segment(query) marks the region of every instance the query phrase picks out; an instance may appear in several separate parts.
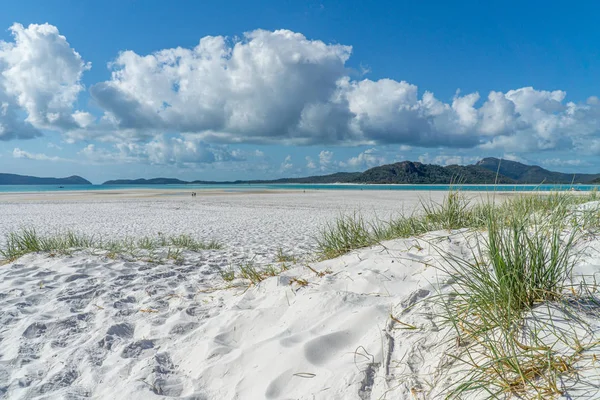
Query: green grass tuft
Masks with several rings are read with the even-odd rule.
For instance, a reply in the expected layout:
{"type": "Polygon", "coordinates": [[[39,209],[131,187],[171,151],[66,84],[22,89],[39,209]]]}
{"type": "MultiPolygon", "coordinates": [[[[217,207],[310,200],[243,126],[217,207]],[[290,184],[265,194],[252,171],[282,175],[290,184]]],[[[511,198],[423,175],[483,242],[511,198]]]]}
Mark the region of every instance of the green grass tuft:
{"type": "Polygon", "coordinates": [[[168,237],[161,235],[157,238],[146,237],[136,240],[130,238],[110,239],[106,240],[69,231],[52,235],[40,235],[33,229],[26,229],[16,232],[12,232],[6,235],[4,246],[0,248],[0,255],[4,260],[12,261],[26,254],[43,252],[47,253],[70,254],[74,251],[81,250],[102,250],[107,252],[107,256],[114,258],[120,255],[128,255],[135,258],[141,257],[140,250],[145,251],[144,256],[153,256],[155,252],[161,248],[168,247],[167,254],[168,259],[182,260],[183,251],[199,252],[205,250],[218,250],[223,248],[222,244],[213,240],[206,242],[194,239],[189,235],[183,235],[168,237]]]}

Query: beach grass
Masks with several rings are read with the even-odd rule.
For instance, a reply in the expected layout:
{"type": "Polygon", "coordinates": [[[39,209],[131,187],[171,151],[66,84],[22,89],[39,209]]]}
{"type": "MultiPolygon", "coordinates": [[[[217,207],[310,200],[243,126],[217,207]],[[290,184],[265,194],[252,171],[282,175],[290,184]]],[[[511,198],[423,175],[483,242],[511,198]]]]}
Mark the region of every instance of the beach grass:
{"type": "Polygon", "coordinates": [[[257,265],[251,260],[241,264],[237,269],[231,266],[225,269],[222,269],[220,273],[223,280],[227,282],[231,282],[238,278],[251,285],[256,285],[270,277],[278,276],[289,268],[284,262],[278,265],[272,265],[270,264],[262,266],[257,265]]]}
{"type": "Polygon", "coordinates": [[[472,257],[455,255],[439,250],[442,260],[438,267],[451,279],[450,290],[432,298],[442,311],[436,316],[453,330],[449,355],[462,378],[446,389],[447,398],[510,398],[541,399],[554,398],[566,394],[570,383],[578,382],[579,365],[600,343],[581,314],[581,304],[595,303],[600,315],[600,300],[590,286],[582,282],[577,289],[572,286],[572,270],[585,250],[581,245],[586,235],[596,235],[600,224],[600,206],[591,203],[588,207],[577,208],[581,204],[599,200],[595,191],[587,194],[556,192],[517,195],[500,202],[491,197],[487,201],[472,203],[461,192],[450,192],[441,204],[422,201],[420,211],[385,222],[369,222],[359,214],[344,216],[326,227],[319,238],[319,252],[322,259],[336,257],[352,250],[377,244],[383,240],[418,236],[431,231],[467,228],[462,234],[472,245],[472,257]]]}
{"type": "Polygon", "coordinates": [[[575,324],[586,328],[584,320],[579,318],[576,306],[582,297],[570,287],[572,270],[582,252],[576,246],[582,230],[572,226],[567,230],[562,215],[544,214],[532,217],[531,211],[540,209],[532,205],[504,225],[491,215],[487,222],[486,236],[478,236],[473,256],[470,260],[444,253],[443,271],[453,279],[452,292],[440,297],[445,306],[440,318],[453,327],[456,333],[455,359],[466,368],[466,377],[449,390],[449,399],[475,395],[496,398],[514,396],[527,399],[552,398],[564,394],[567,389],[565,382],[576,379],[577,371],[576,363],[586,356],[585,352],[594,341],[592,335],[582,335],[572,328],[575,324]],[[566,317],[570,319],[568,330],[560,324],[566,317]]]}
{"type": "Polygon", "coordinates": [[[358,212],[348,216],[340,216],[333,224],[329,224],[322,230],[320,235],[317,239],[317,245],[322,258],[329,259],[337,257],[357,248],[367,247],[377,242],[380,229],[378,225],[369,225],[358,212]]]}
{"type": "Polygon", "coordinates": [[[342,215],[333,222],[326,225],[317,236],[317,246],[320,259],[331,259],[359,248],[372,246],[382,241],[417,236],[433,231],[442,230],[468,229],[484,230],[491,217],[500,225],[504,226],[516,219],[530,220],[534,215],[565,219],[569,215],[576,218],[571,220],[571,226],[600,227],[600,208],[578,213],[571,212],[574,206],[592,201],[597,201],[599,197],[597,191],[581,194],[562,192],[521,194],[502,201],[496,201],[493,195],[480,202],[472,202],[465,193],[451,190],[441,203],[436,203],[430,200],[421,200],[420,207],[410,214],[404,214],[389,221],[368,221],[358,212],[348,215],[342,215]]]}
{"type": "MultiPolygon", "coordinates": [[[[439,317],[454,328],[457,344],[452,355],[466,370],[463,379],[448,390],[448,398],[480,397],[489,398],[507,398],[512,396],[526,399],[555,398],[567,392],[570,382],[577,381],[579,370],[577,366],[596,342],[583,318],[579,318],[577,305],[591,292],[584,290],[575,291],[571,286],[573,269],[584,251],[578,245],[585,232],[591,225],[585,227],[580,223],[582,219],[570,219],[574,205],[582,203],[588,197],[553,194],[543,197],[519,197],[496,208],[487,217],[484,235],[473,235],[476,242],[471,259],[441,253],[445,262],[441,264],[443,272],[453,278],[452,291],[438,298],[444,303],[444,311],[439,317]],[[560,324],[569,319],[567,327],[560,324]]],[[[587,216],[597,214],[597,207],[586,211],[587,216]]]]}
{"type": "Polygon", "coordinates": [[[46,235],[39,234],[35,229],[25,228],[19,231],[7,233],[4,244],[0,249],[0,257],[8,261],[12,261],[30,253],[69,254],[79,250],[104,251],[108,257],[116,257],[120,255],[126,255],[136,258],[149,255],[154,256],[156,252],[166,248],[166,259],[180,260],[183,255],[182,251],[197,252],[205,250],[223,250],[223,244],[214,240],[202,241],[194,238],[190,235],[184,234],[176,236],[168,236],[160,235],[156,238],[144,237],[138,239],[128,238],[114,238],[104,239],[98,236],[91,236],[70,231],[46,235]]]}

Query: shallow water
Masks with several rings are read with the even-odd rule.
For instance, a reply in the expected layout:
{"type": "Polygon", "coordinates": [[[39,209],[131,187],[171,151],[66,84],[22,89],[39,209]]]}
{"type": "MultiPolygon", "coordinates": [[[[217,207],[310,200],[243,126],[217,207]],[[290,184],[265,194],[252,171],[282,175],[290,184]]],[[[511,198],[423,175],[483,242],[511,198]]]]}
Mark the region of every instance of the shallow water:
{"type": "Polygon", "coordinates": [[[47,192],[70,191],[91,191],[137,189],[158,189],[214,190],[237,191],[278,190],[384,190],[417,191],[446,191],[452,189],[457,189],[465,191],[501,191],[505,192],[554,191],[562,191],[574,189],[582,191],[591,191],[598,187],[597,185],[546,184],[540,185],[495,185],[491,184],[481,185],[439,185],[419,184],[415,185],[403,184],[389,184],[385,185],[377,184],[370,185],[362,184],[187,184],[182,185],[66,185],[62,186],[58,185],[0,185],[0,192],[47,192]]]}

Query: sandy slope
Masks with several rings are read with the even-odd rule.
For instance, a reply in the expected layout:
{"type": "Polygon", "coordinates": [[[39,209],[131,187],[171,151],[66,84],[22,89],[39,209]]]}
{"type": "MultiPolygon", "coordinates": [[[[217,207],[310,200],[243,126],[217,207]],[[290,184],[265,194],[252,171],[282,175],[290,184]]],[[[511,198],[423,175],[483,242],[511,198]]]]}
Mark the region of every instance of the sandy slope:
{"type": "MultiPolygon", "coordinates": [[[[458,378],[439,373],[452,365],[444,353],[452,346],[451,331],[435,324],[433,304],[419,301],[445,289],[445,279],[432,265],[439,259],[438,251],[460,254],[467,250],[464,234],[440,232],[426,236],[423,240],[398,240],[312,265],[323,277],[301,266],[251,287],[221,289],[226,285],[213,269],[199,265],[152,264],[111,260],[84,254],[55,259],[42,255],[27,256],[0,269],[0,392],[10,399],[49,398],[149,399],[166,397],[197,399],[325,399],[432,398],[458,378]],[[419,329],[409,330],[391,319],[390,315],[419,329]],[[307,287],[291,282],[296,277],[308,280],[307,287]]],[[[582,260],[580,272],[600,274],[597,258],[582,260]]],[[[596,368],[588,375],[600,385],[596,368]]]]}
{"type": "MultiPolygon", "coordinates": [[[[436,270],[424,266],[421,261],[429,257],[424,251],[408,250],[414,243],[407,240],[387,243],[387,248],[372,249],[314,265],[317,270],[327,272],[322,278],[302,266],[250,288],[216,289],[225,285],[215,270],[199,265],[158,265],[110,260],[84,254],[54,259],[44,255],[27,256],[1,269],[0,298],[0,386],[9,398],[62,397],[145,399],[163,396],[206,399],[314,398],[331,399],[370,398],[374,375],[395,368],[388,354],[390,343],[386,338],[390,315],[431,293],[436,270]],[[303,287],[289,281],[297,275],[310,283],[303,287]]],[[[427,341],[436,344],[435,335],[427,341]]]]}

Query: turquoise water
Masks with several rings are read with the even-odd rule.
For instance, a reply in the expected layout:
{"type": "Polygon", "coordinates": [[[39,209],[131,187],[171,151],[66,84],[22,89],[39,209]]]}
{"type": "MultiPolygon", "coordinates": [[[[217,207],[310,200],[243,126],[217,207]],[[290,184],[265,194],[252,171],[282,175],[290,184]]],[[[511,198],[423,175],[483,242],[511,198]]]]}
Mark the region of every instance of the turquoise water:
{"type": "Polygon", "coordinates": [[[56,185],[0,185],[0,192],[44,192],[122,190],[129,189],[175,189],[195,191],[214,189],[230,191],[270,190],[388,190],[413,191],[417,190],[426,191],[446,191],[450,189],[456,189],[464,191],[524,191],[562,191],[574,188],[583,191],[589,191],[599,187],[595,185],[480,185],[361,185],[333,184],[231,184],[193,185],[65,185],[63,189],[56,185]]]}

